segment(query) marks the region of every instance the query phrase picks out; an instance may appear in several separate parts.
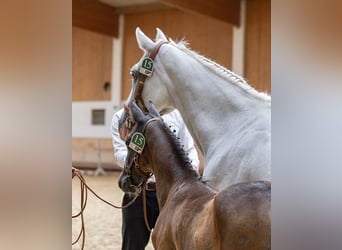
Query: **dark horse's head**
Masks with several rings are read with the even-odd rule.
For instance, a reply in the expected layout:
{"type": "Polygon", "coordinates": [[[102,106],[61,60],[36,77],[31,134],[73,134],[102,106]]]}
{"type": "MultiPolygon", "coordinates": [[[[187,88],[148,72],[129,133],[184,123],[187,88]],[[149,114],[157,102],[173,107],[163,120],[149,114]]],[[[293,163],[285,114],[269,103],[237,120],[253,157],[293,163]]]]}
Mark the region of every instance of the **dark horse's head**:
{"type": "Polygon", "coordinates": [[[127,193],[140,193],[142,184],[151,176],[152,170],[150,166],[150,160],[148,147],[145,142],[144,132],[146,125],[149,121],[157,119],[161,119],[160,115],[152,102],[149,102],[149,106],[150,112],[145,115],[137,105],[135,102],[131,102],[128,106],[131,120],[132,118],[132,125],[126,138],[127,154],[123,170],[120,175],[118,183],[120,188],[127,193]]]}

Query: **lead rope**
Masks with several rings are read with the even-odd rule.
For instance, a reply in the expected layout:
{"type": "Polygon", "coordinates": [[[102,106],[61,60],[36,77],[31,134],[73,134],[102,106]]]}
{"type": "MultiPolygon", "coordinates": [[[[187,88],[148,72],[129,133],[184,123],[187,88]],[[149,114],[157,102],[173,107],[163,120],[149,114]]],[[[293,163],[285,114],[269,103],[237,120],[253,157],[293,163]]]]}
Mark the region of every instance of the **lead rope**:
{"type": "Polygon", "coordinates": [[[80,239],[82,236],[82,243],[81,248],[82,250],[84,249],[85,237],[85,228],[83,210],[84,212],[87,203],[87,199],[88,195],[87,193],[88,189],[90,191],[99,199],[112,207],[120,209],[126,208],[133,204],[137,198],[139,194],[139,193],[134,196],[133,199],[123,206],[117,206],[105,200],[98,195],[86,184],[86,180],[85,179],[79,171],[77,170],[78,171],[74,171],[74,176],[78,176],[76,177],[80,180],[81,198],[81,206],[80,210],[77,214],[73,215],[72,214],[72,218],[76,218],[80,216],[81,218],[81,229],[79,234],[75,241],[72,242],[72,245],[76,244],[80,239]]]}
{"type": "Polygon", "coordinates": [[[144,183],[143,194],[143,210],[145,223],[148,230],[150,232],[152,231],[149,225],[148,219],[147,216],[146,199],[146,187],[145,189],[146,182],[144,183]]]}

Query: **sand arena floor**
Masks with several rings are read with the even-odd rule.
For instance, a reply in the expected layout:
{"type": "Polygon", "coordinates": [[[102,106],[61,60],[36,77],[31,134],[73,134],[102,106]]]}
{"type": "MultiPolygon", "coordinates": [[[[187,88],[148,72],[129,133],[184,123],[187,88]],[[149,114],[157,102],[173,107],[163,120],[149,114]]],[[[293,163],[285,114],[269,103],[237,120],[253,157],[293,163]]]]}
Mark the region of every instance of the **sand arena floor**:
{"type": "MultiPolygon", "coordinates": [[[[89,250],[117,250],[121,249],[121,210],[110,206],[96,198],[92,193],[88,191],[88,200],[84,214],[85,226],[85,245],[84,249],[89,250]]],[[[89,175],[83,172],[83,175],[88,185],[101,197],[111,203],[120,206],[123,194],[117,184],[119,172],[106,172],[106,175],[102,176],[93,176],[94,171],[89,171],[89,175]]],[[[78,179],[76,176],[72,181],[72,213],[73,215],[79,212],[80,204],[80,184],[78,179]]],[[[72,219],[72,240],[75,240],[80,230],[81,222],[79,218],[72,219]]],[[[78,243],[72,246],[73,250],[81,249],[81,239],[78,243]]],[[[145,250],[152,250],[153,248],[151,240],[145,250]]]]}

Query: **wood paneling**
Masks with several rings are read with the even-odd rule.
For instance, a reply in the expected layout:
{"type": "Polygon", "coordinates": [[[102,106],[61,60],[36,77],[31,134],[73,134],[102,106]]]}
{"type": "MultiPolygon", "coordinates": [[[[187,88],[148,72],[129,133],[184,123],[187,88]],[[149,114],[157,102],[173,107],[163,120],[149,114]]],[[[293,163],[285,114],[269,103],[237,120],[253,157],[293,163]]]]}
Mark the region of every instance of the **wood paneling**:
{"type": "Polygon", "coordinates": [[[251,85],[260,91],[271,93],[271,0],[246,0],[246,30],[245,53],[245,76],[251,85]]]}
{"type": "Polygon", "coordinates": [[[215,18],[235,25],[239,25],[240,15],[240,0],[209,0],[211,1],[205,0],[158,0],[161,2],[186,12],[195,13],[215,18]]]}
{"type": "Polygon", "coordinates": [[[79,27],[103,34],[115,37],[119,36],[118,35],[118,15],[116,9],[100,2],[96,0],[72,0],[72,22],[73,26],[79,27]]]}
{"type": "Polygon", "coordinates": [[[200,15],[186,13],[178,10],[164,10],[160,11],[153,11],[141,13],[125,14],[124,48],[123,53],[123,68],[122,98],[125,99],[128,97],[131,86],[131,82],[129,72],[131,67],[139,60],[143,53],[139,48],[136,41],[135,32],[136,27],[140,27],[146,35],[153,39],[155,38],[157,26],[163,31],[167,37],[170,37],[174,40],[180,40],[183,38],[189,42],[189,47],[193,50],[215,61],[228,68],[231,68],[232,48],[232,25],[209,17],[204,17],[200,15]]]}
{"type": "Polygon", "coordinates": [[[73,80],[72,89],[73,101],[111,100],[111,92],[110,88],[106,91],[103,87],[105,82],[111,82],[112,72],[112,45],[113,41],[112,37],[93,32],[76,27],[73,27],[72,56],[73,54],[72,76],[73,80]]]}
{"type": "Polygon", "coordinates": [[[99,158],[99,151],[101,155],[101,163],[114,163],[114,151],[112,143],[112,139],[106,139],[100,138],[102,139],[90,138],[72,138],[72,162],[93,163],[97,163],[99,158]]]}

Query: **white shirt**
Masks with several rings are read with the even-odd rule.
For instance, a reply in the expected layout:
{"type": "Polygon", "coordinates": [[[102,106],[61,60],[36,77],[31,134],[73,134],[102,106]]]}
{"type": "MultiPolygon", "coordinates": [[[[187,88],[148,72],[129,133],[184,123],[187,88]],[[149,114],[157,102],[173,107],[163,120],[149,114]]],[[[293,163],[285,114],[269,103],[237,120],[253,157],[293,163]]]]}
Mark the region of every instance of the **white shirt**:
{"type": "MultiPolygon", "coordinates": [[[[170,130],[174,132],[176,136],[180,138],[181,145],[184,145],[183,149],[184,149],[191,161],[191,163],[196,169],[198,172],[199,164],[199,160],[197,152],[195,148],[193,140],[188,130],[185,125],[181,116],[178,110],[175,110],[171,112],[162,116],[165,123],[169,126],[170,130]]],[[[123,168],[127,153],[126,143],[121,139],[118,130],[118,123],[119,119],[124,111],[124,109],[120,109],[120,110],[116,112],[113,116],[112,121],[112,139],[114,150],[114,156],[119,166],[123,168]]],[[[155,181],[154,176],[152,176],[148,181],[155,181]]]]}

